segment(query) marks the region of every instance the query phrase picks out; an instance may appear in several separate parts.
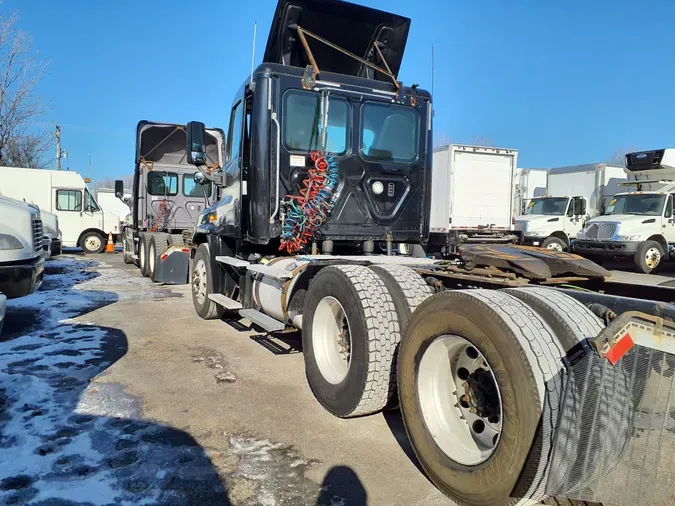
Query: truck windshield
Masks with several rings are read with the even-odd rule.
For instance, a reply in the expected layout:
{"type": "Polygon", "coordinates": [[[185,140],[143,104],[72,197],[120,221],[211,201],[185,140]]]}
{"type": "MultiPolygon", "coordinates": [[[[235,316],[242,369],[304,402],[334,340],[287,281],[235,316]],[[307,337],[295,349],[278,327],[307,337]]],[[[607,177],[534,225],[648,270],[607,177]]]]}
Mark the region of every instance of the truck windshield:
{"type": "Polygon", "coordinates": [[[545,198],[541,199],[534,199],[530,201],[525,211],[525,215],[564,215],[567,207],[568,198],[545,198]]]}
{"type": "Polygon", "coordinates": [[[419,115],[414,108],[406,106],[375,102],[367,102],[362,106],[361,115],[361,152],[364,158],[378,161],[393,162],[411,162],[417,157],[417,149],[419,137],[419,115]]]}
{"type": "MultiPolygon", "coordinates": [[[[321,97],[318,93],[296,90],[291,90],[284,95],[283,132],[283,139],[285,147],[290,151],[310,152],[321,148],[321,97]]],[[[346,100],[332,96],[329,99],[326,147],[327,152],[335,154],[344,154],[347,149],[348,118],[349,104],[346,100]]]]}
{"type": "Polygon", "coordinates": [[[642,194],[628,194],[626,195],[618,195],[609,201],[605,213],[607,215],[625,214],[638,215],[658,216],[662,213],[666,195],[642,194]]]}

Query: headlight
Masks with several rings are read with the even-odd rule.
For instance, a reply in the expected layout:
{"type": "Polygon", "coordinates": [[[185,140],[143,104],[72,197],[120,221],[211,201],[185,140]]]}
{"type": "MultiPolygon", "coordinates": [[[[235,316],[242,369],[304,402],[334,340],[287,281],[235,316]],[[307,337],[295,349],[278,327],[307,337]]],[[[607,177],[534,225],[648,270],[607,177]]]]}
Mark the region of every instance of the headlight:
{"type": "Polygon", "coordinates": [[[16,237],[12,235],[6,234],[0,234],[0,250],[14,250],[23,249],[23,246],[20,240],[16,237]]]}
{"type": "Polygon", "coordinates": [[[637,241],[641,239],[641,235],[628,235],[626,236],[618,236],[618,240],[621,241],[637,241]]]}
{"type": "Polygon", "coordinates": [[[585,229],[582,229],[577,233],[576,238],[579,239],[585,239],[586,231],[585,229]]]}
{"type": "Polygon", "coordinates": [[[530,231],[526,232],[526,235],[530,237],[543,237],[549,235],[544,232],[538,231],[530,231]]]}

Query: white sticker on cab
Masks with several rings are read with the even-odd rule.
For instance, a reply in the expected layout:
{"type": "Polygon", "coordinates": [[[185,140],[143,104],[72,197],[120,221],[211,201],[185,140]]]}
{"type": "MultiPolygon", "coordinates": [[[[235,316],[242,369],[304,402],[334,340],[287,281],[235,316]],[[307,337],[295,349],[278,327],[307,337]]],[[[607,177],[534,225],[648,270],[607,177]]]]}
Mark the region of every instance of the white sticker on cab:
{"type": "Polygon", "coordinates": [[[305,167],[306,163],[306,159],[304,156],[296,155],[291,155],[290,158],[290,166],[293,167],[305,167]]]}

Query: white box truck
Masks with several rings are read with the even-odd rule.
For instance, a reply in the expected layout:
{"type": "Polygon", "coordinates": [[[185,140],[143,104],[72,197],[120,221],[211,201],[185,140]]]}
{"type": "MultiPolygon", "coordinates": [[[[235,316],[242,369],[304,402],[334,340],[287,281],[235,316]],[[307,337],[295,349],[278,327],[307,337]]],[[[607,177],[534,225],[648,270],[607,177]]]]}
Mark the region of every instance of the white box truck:
{"type": "Polygon", "coordinates": [[[115,237],[119,232],[119,220],[116,214],[106,212],[99,205],[87,187],[83,178],[77,172],[51,170],[5,167],[0,167],[0,192],[5,196],[37,204],[41,209],[56,214],[59,220],[59,226],[62,232],[62,243],[64,247],[81,247],[85,253],[99,253],[104,249],[108,234],[112,233],[115,237]]]}
{"type": "Polygon", "coordinates": [[[119,230],[122,231],[127,217],[131,212],[129,205],[124,202],[130,202],[132,199],[132,192],[125,190],[121,198],[117,197],[113,188],[96,188],[96,199],[98,203],[107,213],[111,213],[117,216],[120,226],[119,230]]]}
{"type": "Polygon", "coordinates": [[[534,198],[546,195],[547,175],[547,169],[518,168],[516,172],[516,185],[514,195],[514,213],[518,215],[523,214],[529,201],[534,198]]]}
{"type": "Polygon", "coordinates": [[[44,269],[43,244],[43,228],[40,212],[34,208],[21,201],[2,196],[0,196],[0,291],[9,299],[28,295],[38,288],[42,281],[44,269]]]}
{"type": "Polygon", "coordinates": [[[635,191],[624,191],[613,196],[607,203],[604,214],[588,221],[577,237],[574,247],[576,253],[598,260],[609,257],[632,258],[636,266],[644,273],[650,273],[659,267],[662,261],[672,258],[675,245],[675,217],[673,213],[673,201],[675,194],[675,148],[631,153],[626,155],[626,173],[634,177],[621,185],[631,187],[635,191]]]}
{"type": "Polygon", "coordinates": [[[530,200],[523,215],[517,217],[515,221],[515,230],[520,233],[522,243],[526,245],[539,246],[560,251],[569,251],[577,234],[583,227],[587,219],[601,214],[607,198],[620,190],[619,183],[627,181],[623,167],[602,163],[551,168],[547,176],[547,195],[530,200]]]}
{"type": "Polygon", "coordinates": [[[446,254],[455,254],[459,245],[469,242],[510,242],[516,238],[511,232],[511,223],[513,218],[514,194],[518,150],[510,149],[464,145],[448,145],[434,149],[433,159],[429,251],[439,248],[446,254]]]}

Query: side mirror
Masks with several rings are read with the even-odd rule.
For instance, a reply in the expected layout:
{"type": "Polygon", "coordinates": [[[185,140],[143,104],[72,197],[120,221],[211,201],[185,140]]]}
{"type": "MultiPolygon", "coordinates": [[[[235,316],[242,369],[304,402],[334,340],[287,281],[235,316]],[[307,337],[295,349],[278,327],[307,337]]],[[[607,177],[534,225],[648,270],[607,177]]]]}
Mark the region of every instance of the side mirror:
{"type": "Polygon", "coordinates": [[[206,135],[204,123],[192,121],[188,123],[186,128],[187,132],[186,150],[187,156],[187,163],[198,166],[206,165],[207,158],[206,156],[205,139],[206,135]]]}
{"type": "Polygon", "coordinates": [[[204,184],[207,182],[206,178],[202,172],[198,171],[194,173],[193,178],[194,182],[197,184],[204,184]]]}
{"type": "Polygon", "coordinates": [[[577,216],[582,216],[586,214],[586,200],[582,198],[575,198],[574,201],[574,215],[577,216]]]}
{"type": "Polygon", "coordinates": [[[115,194],[116,198],[121,199],[125,198],[124,197],[124,184],[122,180],[116,180],[115,183],[115,194]]]}

